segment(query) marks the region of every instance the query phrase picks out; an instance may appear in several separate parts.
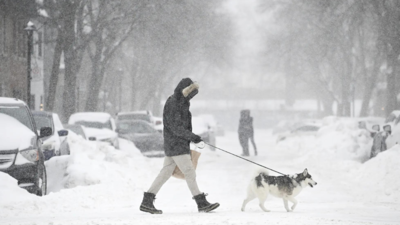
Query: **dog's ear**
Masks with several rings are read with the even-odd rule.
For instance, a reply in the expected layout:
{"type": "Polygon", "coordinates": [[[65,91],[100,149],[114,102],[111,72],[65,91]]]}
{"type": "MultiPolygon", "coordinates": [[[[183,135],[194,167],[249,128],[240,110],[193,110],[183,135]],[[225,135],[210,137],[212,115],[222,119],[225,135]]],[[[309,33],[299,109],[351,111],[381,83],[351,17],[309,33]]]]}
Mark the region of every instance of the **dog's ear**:
{"type": "Polygon", "coordinates": [[[303,174],[305,177],[308,173],[307,167],[303,172],[303,174]]]}

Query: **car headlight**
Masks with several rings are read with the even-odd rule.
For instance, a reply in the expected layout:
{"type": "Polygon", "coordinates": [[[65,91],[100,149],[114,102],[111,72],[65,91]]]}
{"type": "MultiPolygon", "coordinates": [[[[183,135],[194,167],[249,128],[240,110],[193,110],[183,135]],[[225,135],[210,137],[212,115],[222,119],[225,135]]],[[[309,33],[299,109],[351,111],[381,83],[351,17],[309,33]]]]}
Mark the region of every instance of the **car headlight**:
{"type": "Polygon", "coordinates": [[[32,146],[26,149],[20,150],[19,152],[23,157],[29,161],[34,162],[38,161],[39,159],[39,153],[38,149],[36,149],[32,148],[32,146]]]}
{"type": "Polygon", "coordinates": [[[37,141],[36,137],[32,137],[31,141],[30,146],[21,150],[19,150],[19,152],[23,157],[29,161],[34,162],[38,161],[39,159],[39,150],[37,146],[37,141]]]}
{"type": "Polygon", "coordinates": [[[55,143],[54,141],[50,141],[52,142],[43,143],[42,148],[44,151],[47,150],[51,150],[55,149],[55,143]]]}

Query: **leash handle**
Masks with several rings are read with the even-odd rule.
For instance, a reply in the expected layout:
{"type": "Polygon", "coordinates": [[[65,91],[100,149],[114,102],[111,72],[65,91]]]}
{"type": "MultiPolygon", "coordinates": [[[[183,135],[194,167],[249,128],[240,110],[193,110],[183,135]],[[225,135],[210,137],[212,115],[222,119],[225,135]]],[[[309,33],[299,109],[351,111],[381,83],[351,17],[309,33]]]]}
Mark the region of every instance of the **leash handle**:
{"type": "Polygon", "coordinates": [[[212,145],[206,142],[203,142],[206,144],[212,147],[224,152],[232,155],[247,161],[252,163],[269,170],[285,176],[289,176],[287,174],[283,174],[283,173],[277,171],[262,165],[247,159],[239,156],[237,155],[222,149],[212,145]]]}

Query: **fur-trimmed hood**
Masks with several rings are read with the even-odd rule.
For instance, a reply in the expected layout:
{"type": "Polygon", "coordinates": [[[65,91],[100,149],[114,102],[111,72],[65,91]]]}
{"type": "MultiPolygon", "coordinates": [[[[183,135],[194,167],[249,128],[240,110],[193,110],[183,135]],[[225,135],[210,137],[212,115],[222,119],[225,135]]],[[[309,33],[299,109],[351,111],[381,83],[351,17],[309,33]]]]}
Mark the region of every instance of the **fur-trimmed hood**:
{"type": "Polygon", "coordinates": [[[195,96],[196,95],[197,95],[199,89],[199,85],[198,84],[193,82],[190,78],[183,78],[178,84],[174,91],[174,94],[176,98],[181,99],[182,97],[188,100],[189,100],[195,96]]]}

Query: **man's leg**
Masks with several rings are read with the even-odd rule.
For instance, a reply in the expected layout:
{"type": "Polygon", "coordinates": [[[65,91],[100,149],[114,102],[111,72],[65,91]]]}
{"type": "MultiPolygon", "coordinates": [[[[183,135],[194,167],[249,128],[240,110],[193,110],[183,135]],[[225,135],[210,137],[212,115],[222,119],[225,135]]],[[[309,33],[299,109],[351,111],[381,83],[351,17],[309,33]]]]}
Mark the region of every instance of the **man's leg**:
{"type": "Polygon", "coordinates": [[[156,178],[153,182],[151,186],[148,191],[150,193],[157,194],[158,192],[164,184],[171,176],[176,166],[176,164],[173,159],[172,157],[168,157],[166,156],[164,160],[164,163],[163,167],[160,172],[156,178]]]}
{"type": "Polygon", "coordinates": [[[239,133],[239,140],[243,150],[243,154],[241,155],[246,156],[250,155],[249,154],[248,147],[248,140],[246,136],[242,133],[239,133]]]}
{"type": "Polygon", "coordinates": [[[172,158],[184,175],[188,186],[193,196],[195,196],[201,194],[198,187],[196,180],[196,174],[191,158],[192,157],[188,154],[183,154],[185,155],[173,156],[172,158]]]}

